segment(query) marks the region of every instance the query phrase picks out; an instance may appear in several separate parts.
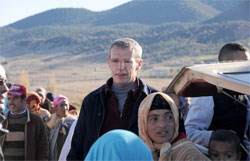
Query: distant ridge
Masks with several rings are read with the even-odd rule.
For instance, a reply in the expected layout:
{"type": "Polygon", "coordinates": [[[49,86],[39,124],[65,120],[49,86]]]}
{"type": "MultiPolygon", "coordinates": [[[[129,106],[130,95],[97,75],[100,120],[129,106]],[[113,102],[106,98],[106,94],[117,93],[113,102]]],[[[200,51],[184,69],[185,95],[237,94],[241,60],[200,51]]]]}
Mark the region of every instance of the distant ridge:
{"type": "Polygon", "coordinates": [[[24,29],[36,27],[41,26],[60,25],[70,25],[85,24],[89,24],[93,23],[96,19],[96,13],[93,12],[85,9],[69,8],[61,8],[57,9],[54,9],[43,12],[26,18],[16,22],[9,25],[7,26],[14,28],[20,29],[24,29]]]}
{"type": "Polygon", "coordinates": [[[246,21],[250,21],[250,1],[248,0],[241,2],[240,4],[222,13],[211,19],[205,22],[208,23],[220,22],[231,21],[236,21],[234,20],[241,21],[239,20],[246,21]]]}
{"type": "Polygon", "coordinates": [[[10,27],[20,29],[25,29],[37,27],[41,26],[64,25],[68,26],[71,25],[96,25],[100,26],[105,25],[121,24],[130,23],[136,23],[152,25],[160,24],[168,22],[189,22],[204,21],[214,17],[221,12],[203,3],[198,0],[169,0],[165,1],[161,0],[135,0],[125,4],[109,10],[100,12],[93,12],[85,9],[75,8],[66,8],[54,9],[37,14],[26,18],[9,25],[7,26],[10,27]]]}
{"type": "MultiPolygon", "coordinates": [[[[68,8],[54,9],[31,16],[10,25],[0,28],[1,37],[0,42],[1,46],[0,55],[6,57],[14,57],[31,54],[48,55],[58,54],[64,56],[83,56],[88,61],[90,56],[93,61],[97,60],[93,55],[106,53],[111,42],[116,39],[122,37],[130,37],[135,39],[142,44],[144,52],[144,58],[153,62],[160,62],[173,57],[208,55],[212,53],[217,53],[219,48],[226,42],[239,42],[246,44],[250,47],[249,40],[250,34],[249,30],[250,24],[248,16],[249,10],[248,5],[249,0],[221,14],[216,10],[201,2],[206,0],[135,0],[109,10],[100,12],[95,12],[81,8],[68,8]]],[[[218,1],[213,1],[214,5],[218,1]]]]}
{"type": "Polygon", "coordinates": [[[103,12],[100,19],[95,24],[102,25],[114,24],[125,23],[137,23],[153,25],[158,24],[169,22],[188,22],[201,21],[209,19],[220,13],[219,11],[203,3],[198,0],[169,0],[165,1],[161,0],[134,0],[136,1],[129,2],[125,4],[108,11],[103,12]]]}
{"type": "Polygon", "coordinates": [[[202,2],[222,12],[229,10],[229,9],[234,7],[235,6],[236,6],[242,2],[247,0],[199,0],[202,2]]]}

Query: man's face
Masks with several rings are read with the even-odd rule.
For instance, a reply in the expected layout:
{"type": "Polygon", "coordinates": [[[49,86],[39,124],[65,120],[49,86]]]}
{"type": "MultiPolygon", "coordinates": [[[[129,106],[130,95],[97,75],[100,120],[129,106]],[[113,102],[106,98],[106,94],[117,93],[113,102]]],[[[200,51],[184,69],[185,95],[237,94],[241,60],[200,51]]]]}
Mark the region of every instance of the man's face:
{"type": "Polygon", "coordinates": [[[15,114],[18,114],[23,111],[26,105],[25,99],[22,99],[21,96],[10,94],[7,95],[8,103],[9,110],[15,114]]]}
{"type": "Polygon", "coordinates": [[[129,48],[122,48],[115,46],[111,49],[110,53],[110,57],[108,59],[109,68],[110,68],[112,74],[113,82],[117,87],[123,87],[134,81],[137,76],[137,73],[140,69],[143,63],[144,62],[140,59],[137,59],[137,60],[133,57],[132,52],[129,48]]]}
{"type": "Polygon", "coordinates": [[[60,102],[56,107],[56,113],[59,118],[66,117],[68,114],[69,106],[69,102],[64,100],[65,101],[60,102]]]}
{"type": "Polygon", "coordinates": [[[175,130],[175,126],[174,117],[171,111],[166,109],[159,109],[157,110],[153,110],[149,112],[147,130],[149,136],[152,140],[154,142],[158,144],[162,144],[166,142],[171,140],[173,138],[175,130]]]}
{"type": "Polygon", "coordinates": [[[239,161],[241,156],[242,155],[238,152],[237,151],[233,144],[229,142],[225,142],[219,141],[213,140],[215,141],[211,141],[210,146],[209,153],[209,157],[214,161],[239,161]]]}

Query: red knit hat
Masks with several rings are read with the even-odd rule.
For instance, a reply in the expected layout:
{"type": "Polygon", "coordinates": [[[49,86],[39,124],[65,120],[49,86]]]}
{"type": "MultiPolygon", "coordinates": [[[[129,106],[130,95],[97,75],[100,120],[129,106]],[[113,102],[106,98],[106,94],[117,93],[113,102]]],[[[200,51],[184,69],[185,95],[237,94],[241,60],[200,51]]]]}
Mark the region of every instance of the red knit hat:
{"type": "Polygon", "coordinates": [[[41,102],[40,96],[36,93],[34,92],[30,92],[29,94],[28,92],[28,95],[26,99],[26,103],[28,104],[32,101],[35,100],[39,105],[41,102]]]}
{"type": "Polygon", "coordinates": [[[41,99],[39,95],[35,92],[30,92],[32,93],[29,93],[27,98],[26,99],[27,108],[28,106],[29,110],[32,110],[34,108],[37,110],[41,109],[40,108],[39,104],[41,103],[41,99]]]}

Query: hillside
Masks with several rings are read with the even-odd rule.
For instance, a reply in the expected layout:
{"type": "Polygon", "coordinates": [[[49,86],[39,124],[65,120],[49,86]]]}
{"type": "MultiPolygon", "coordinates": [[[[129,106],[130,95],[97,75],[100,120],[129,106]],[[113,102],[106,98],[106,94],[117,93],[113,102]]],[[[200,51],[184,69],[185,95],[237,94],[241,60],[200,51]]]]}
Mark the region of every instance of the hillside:
{"type": "Polygon", "coordinates": [[[60,8],[58,9],[54,9],[50,10],[28,17],[16,22],[9,25],[7,26],[9,27],[19,29],[25,29],[37,27],[42,26],[64,25],[71,25],[86,24],[90,24],[96,21],[96,17],[98,13],[95,13],[91,11],[85,9],[69,8],[60,8]]]}
{"type": "Polygon", "coordinates": [[[110,10],[99,12],[94,12],[81,8],[73,8],[55,9],[43,12],[26,18],[9,25],[7,26],[12,28],[21,29],[27,29],[44,26],[63,25],[84,25],[101,26],[118,24],[135,23],[150,25],[155,24],[153,25],[169,22],[189,22],[204,21],[209,19],[215,16],[221,12],[203,3],[198,0],[176,0],[178,1],[170,0],[166,1],[158,0],[135,0],[122,5],[117,7],[110,10]]]}
{"type": "Polygon", "coordinates": [[[216,47],[221,45],[225,42],[233,41],[248,42],[250,35],[248,31],[250,27],[250,23],[245,21],[234,21],[230,22],[205,24],[175,23],[169,23],[153,26],[133,24],[115,25],[107,27],[92,27],[90,28],[82,26],[63,26],[65,27],[56,26],[36,28],[27,30],[17,30],[5,28],[0,29],[2,37],[1,42],[2,45],[0,55],[7,57],[13,57],[26,54],[43,54],[65,53],[75,55],[83,54],[86,55],[90,55],[94,53],[106,53],[110,43],[115,39],[121,37],[132,37],[139,41],[144,47],[145,58],[163,61],[162,57],[167,58],[174,55],[172,54],[183,55],[181,54],[190,55],[195,55],[208,54],[215,50],[216,47]],[[152,52],[157,55],[151,56],[152,52]]]}
{"type": "Polygon", "coordinates": [[[95,24],[100,25],[120,24],[127,23],[136,23],[152,25],[156,24],[160,24],[168,22],[188,22],[203,21],[212,18],[220,12],[215,9],[203,3],[198,0],[177,0],[179,1],[171,0],[166,1],[158,0],[135,0],[115,8],[108,11],[103,12],[98,20],[95,24]]]}
{"type": "Polygon", "coordinates": [[[201,2],[210,6],[222,12],[226,11],[232,8],[245,1],[249,1],[247,0],[200,0],[201,2]]]}
{"type": "Polygon", "coordinates": [[[235,21],[239,20],[246,21],[250,22],[250,2],[249,0],[239,3],[238,5],[231,8],[209,20],[206,21],[206,23],[222,22],[231,21],[235,21]]]}
{"type": "Polygon", "coordinates": [[[111,75],[106,64],[106,59],[110,43],[114,40],[121,37],[129,37],[133,38],[139,42],[143,48],[143,53],[144,65],[142,71],[138,75],[158,87],[159,91],[164,86],[177,74],[181,67],[193,64],[215,62],[217,59],[217,54],[223,44],[233,41],[238,42],[250,48],[250,34],[249,30],[250,26],[249,16],[249,1],[240,1],[208,0],[170,0],[166,1],[158,0],[135,0],[107,11],[99,12],[94,12],[81,8],[76,9],[72,8],[68,8],[54,9],[37,14],[16,22],[8,26],[0,28],[0,62],[4,65],[8,72],[8,77],[11,82],[18,82],[21,73],[28,72],[31,89],[37,86],[42,86],[46,87],[51,81],[56,83],[57,93],[65,94],[78,103],[82,99],[84,95],[103,83],[111,75]],[[222,2],[229,4],[222,9],[219,7],[222,2]]]}

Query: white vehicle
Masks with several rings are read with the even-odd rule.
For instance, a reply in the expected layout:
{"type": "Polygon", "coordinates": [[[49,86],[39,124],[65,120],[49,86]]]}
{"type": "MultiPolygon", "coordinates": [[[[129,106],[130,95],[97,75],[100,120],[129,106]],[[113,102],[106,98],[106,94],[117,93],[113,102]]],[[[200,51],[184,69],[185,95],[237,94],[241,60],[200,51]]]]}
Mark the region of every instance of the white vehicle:
{"type": "Polygon", "coordinates": [[[190,97],[205,96],[210,96],[217,92],[225,92],[224,89],[231,90],[229,91],[250,95],[250,61],[245,61],[243,62],[222,63],[212,64],[205,64],[195,65],[184,67],[172,81],[167,88],[166,92],[170,93],[174,93],[180,96],[190,97]]]}

